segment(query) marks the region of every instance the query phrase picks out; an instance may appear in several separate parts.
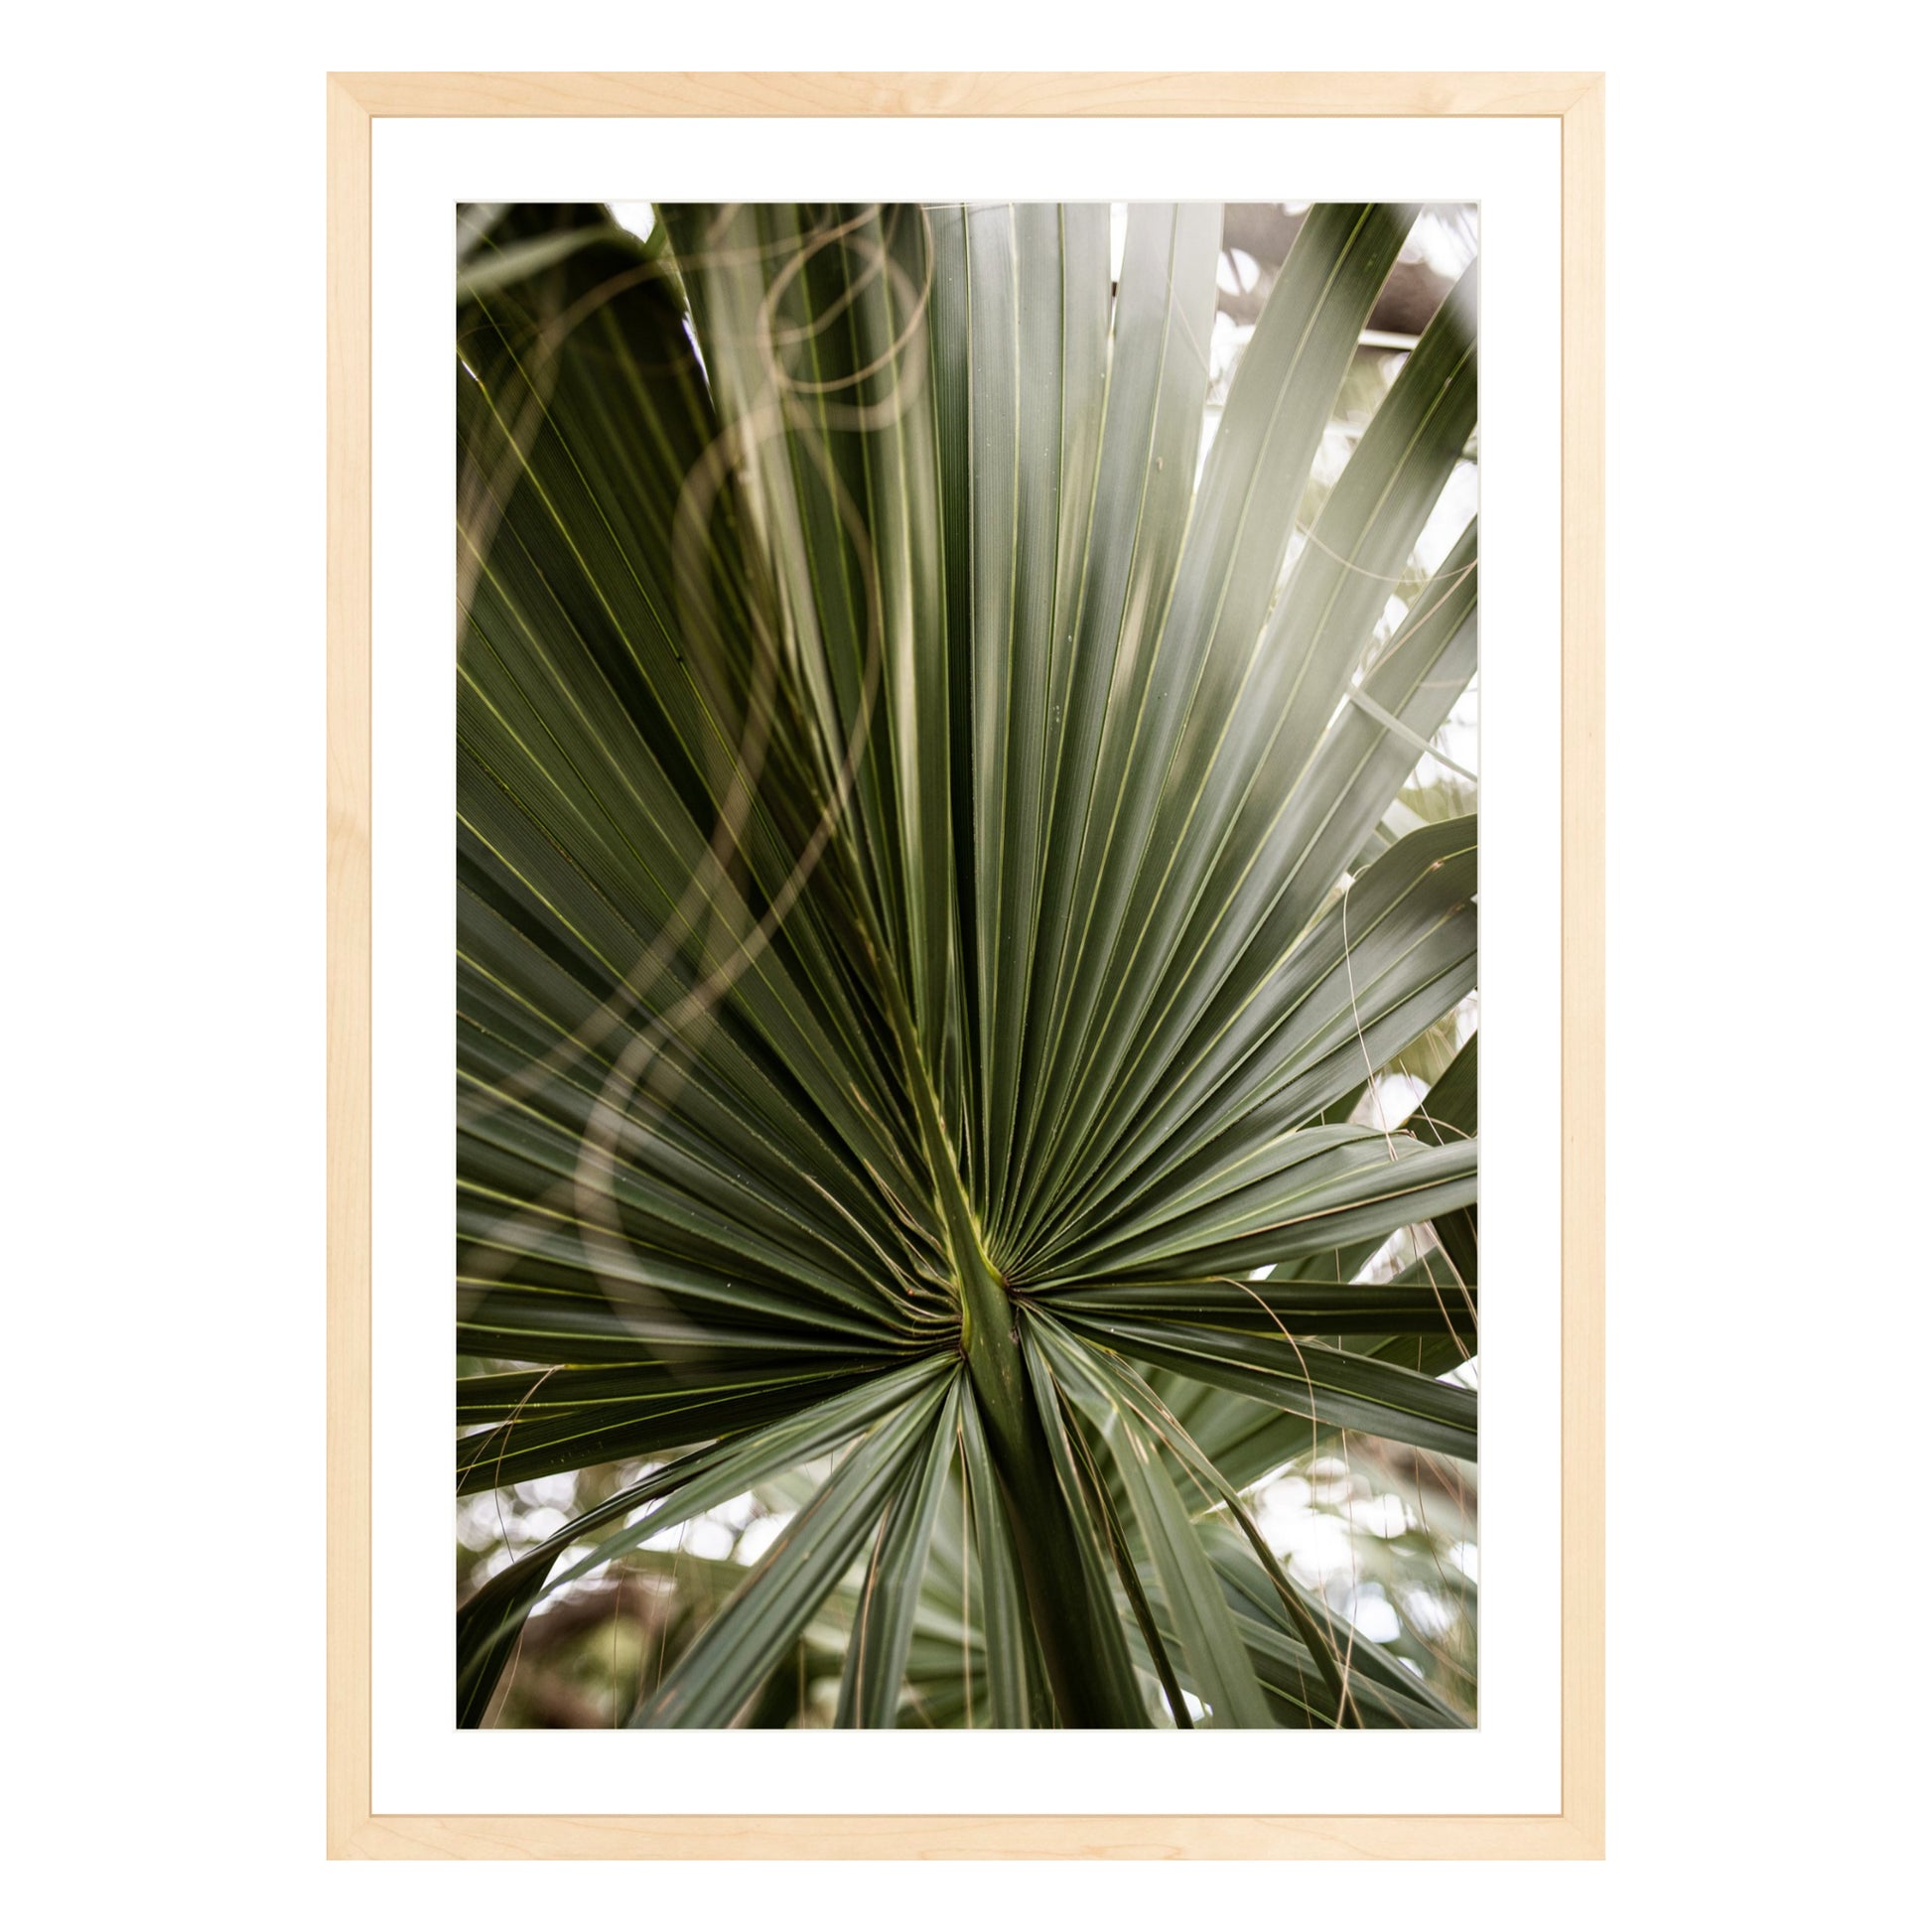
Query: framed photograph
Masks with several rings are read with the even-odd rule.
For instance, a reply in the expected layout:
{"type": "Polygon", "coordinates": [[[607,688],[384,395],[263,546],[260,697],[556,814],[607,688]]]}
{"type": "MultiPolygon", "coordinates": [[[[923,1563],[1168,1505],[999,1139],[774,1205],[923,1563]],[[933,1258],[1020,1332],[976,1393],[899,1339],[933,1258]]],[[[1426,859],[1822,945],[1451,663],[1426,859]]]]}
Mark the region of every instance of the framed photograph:
{"type": "Polygon", "coordinates": [[[1602,81],[1597,74],[337,74],[329,79],[329,1851],[345,1858],[1598,1858],[1602,1856],[1602,81]]]}

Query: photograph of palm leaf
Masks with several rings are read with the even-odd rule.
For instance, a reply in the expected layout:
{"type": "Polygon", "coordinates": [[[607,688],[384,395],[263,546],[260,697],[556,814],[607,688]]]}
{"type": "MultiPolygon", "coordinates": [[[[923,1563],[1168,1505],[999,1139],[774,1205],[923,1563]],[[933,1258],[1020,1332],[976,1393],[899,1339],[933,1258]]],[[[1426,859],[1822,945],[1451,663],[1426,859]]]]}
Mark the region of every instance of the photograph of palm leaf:
{"type": "Polygon", "coordinates": [[[1476,208],[1290,202],[1246,205],[466,205],[457,213],[458,964],[458,1717],[465,1727],[1448,1727],[1477,1722],[1476,208]]]}

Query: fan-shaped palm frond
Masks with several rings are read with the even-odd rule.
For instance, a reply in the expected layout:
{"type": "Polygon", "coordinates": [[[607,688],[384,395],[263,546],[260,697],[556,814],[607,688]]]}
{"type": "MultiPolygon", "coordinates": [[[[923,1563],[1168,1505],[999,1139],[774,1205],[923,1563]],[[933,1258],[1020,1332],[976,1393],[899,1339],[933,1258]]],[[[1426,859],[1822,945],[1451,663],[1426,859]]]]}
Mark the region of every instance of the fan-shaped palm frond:
{"type": "Polygon", "coordinates": [[[1475,429],[1474,270],[1448,295],[1328,487],[1310,477],[1415,208],[1321,205],[1303,219],[1200,454],[1222,217],[1216,207],[1135,207],[1115,286],[1105,207],[665,207],[640,241],[599,208],[491,208],[467,238],[459,312],[459,1489],[467,1493],[609,1463],[634,1478],[490,1576],[459,1611],[459,1717],[480,1724],[540,1600],[757,1485],[810,1476],[810,1493],[755,1565],[710,1583],[719,1604],[631,1714],[639,1725],[727,1725],[762,1710],[782,1672],[835,1678],[842,1725],[1446,1725],[1452,1709],[1285,1571],[1243,1491],[1339,1430],[1465,1461],[1476,1454],[1476,1396],[1450,1369],[1475,1350],[1474,1040],[1400,1123],[1357,1112],[1378,1071],[1431,1037],[1476,984],[1475,820],[1403,815],[1397,797],[1475,670],[1475,527],[1417,589],[1416,543],[1475,429]],[[1418,1230],[1394,1279],[1369,1264],[1402,1229],[1418,1230]]]}

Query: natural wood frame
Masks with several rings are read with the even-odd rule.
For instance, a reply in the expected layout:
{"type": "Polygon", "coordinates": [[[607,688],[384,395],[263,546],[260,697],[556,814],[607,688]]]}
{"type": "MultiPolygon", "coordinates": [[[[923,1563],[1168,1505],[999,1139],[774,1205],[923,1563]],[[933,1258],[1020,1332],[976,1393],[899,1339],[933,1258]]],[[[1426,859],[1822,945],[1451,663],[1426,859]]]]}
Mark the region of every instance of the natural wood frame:
{"type": "Polygon", "coordinates": [[[1603,1856],[1603,86],[1602,74],[336,73],[328,78],[328,1854],[336,1858],[645,1859],[1207,1858],[1598,1859],[1603,1856]],[[1557,117],[1563,123],[1562,1813],[1547,1816],[417,1816],[370,1813],[370,266],[371,120],[376,116],[1444,116],[1557,117]]]}

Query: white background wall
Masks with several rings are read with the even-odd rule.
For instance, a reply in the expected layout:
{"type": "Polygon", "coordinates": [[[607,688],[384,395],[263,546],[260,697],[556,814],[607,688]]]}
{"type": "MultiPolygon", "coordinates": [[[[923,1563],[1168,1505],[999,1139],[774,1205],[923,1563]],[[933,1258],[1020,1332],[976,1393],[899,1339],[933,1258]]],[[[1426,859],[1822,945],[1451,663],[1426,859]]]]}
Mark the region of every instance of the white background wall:
{"type": "Polygon", "coordinates": [[[1922,959],[1907,944],[1923,923],[1924,181],[1900,11],[1849,4],[1796,16],[1673,6],[1247,8],[1083,10],[1060,27],[1039,4],[668,10],[641,4],[68,8],[11,29],[4,250],[5,743],[7,1236],[5,1725],[16,1787],[9,1834],[39,1892],[23,1923],[81,1926],[158,1913],[211,1925],[411,1925],[661,1909],[833,1919],[1158,1921],[1251,1908],[1284,1925],[1372,1916],[1457,1926],[1886,1918],[1917,1820],[1923,1395],[1922,959]],[[1605,68],[1610,75],[1611,639],[1610,1862],[1599,1868],[979,1867],[971,1876],[812,1868],[323,1867],[322,1835],[323,72],[338,68],[1605,68]],[[1686,1462],[1733,1476],[1729,1492],[1686,1485],[1686,1462]]]}

